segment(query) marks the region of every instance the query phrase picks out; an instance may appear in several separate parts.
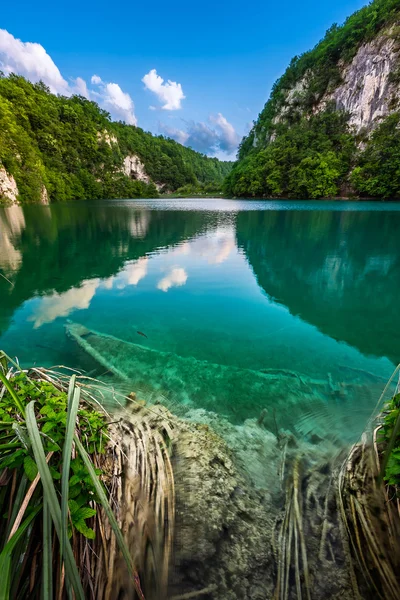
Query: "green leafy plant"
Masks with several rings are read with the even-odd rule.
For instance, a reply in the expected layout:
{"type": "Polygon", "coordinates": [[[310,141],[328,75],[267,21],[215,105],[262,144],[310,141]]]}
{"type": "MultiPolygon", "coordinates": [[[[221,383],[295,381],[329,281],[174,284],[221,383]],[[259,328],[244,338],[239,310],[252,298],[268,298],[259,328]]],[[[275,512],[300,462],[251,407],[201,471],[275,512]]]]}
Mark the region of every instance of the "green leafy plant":
{"type": "Polygon", "coordinates": [[[38,369],[29,372],[21,371],[16,364],[9,369],[9,359],[1,352],[0,357],[0,565],[2,576],[0,580],[0,600],[6,600],[26,597],[50,599],[55,584],[59,593],[63,585],[60,575],[60,561],[64,564],[66,589],[69,597],[83,600],[87,595],[85,589],[91,586],[76,560],[78,537],[82,540],[79,545],[96,538],[94,523],[99,521],[98,506],[104,510],[126,562],[139,597],[143,598],[138,576],[110,505],[107,491],[102,483],[103,473],[96,465],[105,448],[108,428],[107,416],[87,398],[81,398],[81,388],[73,375],[68,386],[38,369]],[[35,556],[33,566],[27,563],[28,556],[35,556]]]}
{"type": "Polygon", "coordinates": [[[400,487],[400,393],[397,393],[387,404],[384,411],[383,423],[379,433],[379,441],[382,445],[383,449],[383,461],[381,467],[381,473],[384,479],[387,484],[396,488],[400,487]]]}

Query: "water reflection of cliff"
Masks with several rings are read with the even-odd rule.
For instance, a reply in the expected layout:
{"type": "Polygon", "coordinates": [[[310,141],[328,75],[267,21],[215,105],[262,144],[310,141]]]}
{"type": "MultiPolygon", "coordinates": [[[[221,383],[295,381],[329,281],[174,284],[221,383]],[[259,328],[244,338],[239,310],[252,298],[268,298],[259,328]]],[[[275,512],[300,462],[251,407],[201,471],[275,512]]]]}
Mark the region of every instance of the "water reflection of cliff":
{"type": "Polygon", "coordinates": [[[288,307],[291,313],[316,326],[322,332],[337,340],[346,342],[366,354],[386,356],[397,364],[400,360],[400,319],[398,305],[398,296],[400,289],[400,245],[399,241],[400,217],[399,213],[383,212],[331,212],[327,211],[303,212],[240,212],[237,219],[237,242],[243,249],[260,285],[270,297],[288,307]]]}
{"type": "MultiPolygon", "coordinates": [[[[82,287],[82,293],[86,293],[91,280],[106,279],[118,274],[126,262],[138,259],[161,248],[174,245],[203,231],[209,224],[210,217],[198,212],[185,213],[177,211],[153,212],[135,209],[133,205],[114,205],[110,203],[97,205],[58,205],[50,207],[31,206],[0,209],[0,272],[11,281],[12,286],[2,278],[0,282],[0,333],[6,329],[14,311],[25,301],[33,297],[57,293],[62,294],[73,288],[82,287]]],[[[138,269],[144,266],[139,262],[131,268],[135,270],[131,277],[138,277],[138,269]]]]}

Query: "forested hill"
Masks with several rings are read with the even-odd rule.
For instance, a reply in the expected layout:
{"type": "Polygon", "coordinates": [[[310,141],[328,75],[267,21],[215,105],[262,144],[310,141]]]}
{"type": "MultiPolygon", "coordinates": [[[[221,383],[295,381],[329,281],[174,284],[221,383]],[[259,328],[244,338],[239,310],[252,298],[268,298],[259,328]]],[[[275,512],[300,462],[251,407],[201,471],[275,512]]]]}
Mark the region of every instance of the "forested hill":
{"type": "Polygon", "coordinates": [[[53,95],[43,84],[32,84],[22,77],[11,74],[7,77],[0,75],[0,201],[39,202],[45,203],[81,199],[156,197],[159,191],[165,192],[174,191],[183,186],[192,185],[208,190],[218,189],[233,164],[207,157],[162,136],[154,136],[137,127],[111,121],[110,116],[96,104],[80,96],[65,97],[53,95]]]}
{"type": "Polygon", "coordinates": [[[319,44],[312,50],[293,58],[287,70],[274,86],[270,97],[248,136],[243,139],[239,151],[239,159],[226,181],[225,190],[228,195],[238,196],[312,198],[343,196],[348,197],[400,198],[400,0],[376,0],[350,16],[342,26],[333,25],[319,44]]]}

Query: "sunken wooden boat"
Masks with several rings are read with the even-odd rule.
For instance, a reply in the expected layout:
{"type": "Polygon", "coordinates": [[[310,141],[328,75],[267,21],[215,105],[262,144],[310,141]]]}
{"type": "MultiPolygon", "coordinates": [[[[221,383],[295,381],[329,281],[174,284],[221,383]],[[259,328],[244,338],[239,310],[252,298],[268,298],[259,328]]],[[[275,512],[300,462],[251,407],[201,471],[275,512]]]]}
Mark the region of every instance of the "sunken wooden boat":
{"type": "Polygon", "coordinates": [[[70,322],[66,326],[66,334],[98,363],[146,400],[160,401],[181,412],[193,408],[202,408],[223,415],[233,423],[241,423],[250,418],[262,418],[264,426],[276,433],[283,428],[304,436],[323,436],[328,433],[346,441],[346,418],[351,418],[353,404],[371,406],[381,387],[380,381],[373,383],[367,373],[363,380],[359,373],[354,381],[334,385],[328,374],[326,380],[316,380],[299,373],[283,369],[261,371],[208,362],[191,357],[183,357],[171,352],[162,352],[143,345],[119,339],[113,336],[89,329],[79,324],[70,322]],[[343,409],[343,402],[349,405],[349,417],[343,409]]]}

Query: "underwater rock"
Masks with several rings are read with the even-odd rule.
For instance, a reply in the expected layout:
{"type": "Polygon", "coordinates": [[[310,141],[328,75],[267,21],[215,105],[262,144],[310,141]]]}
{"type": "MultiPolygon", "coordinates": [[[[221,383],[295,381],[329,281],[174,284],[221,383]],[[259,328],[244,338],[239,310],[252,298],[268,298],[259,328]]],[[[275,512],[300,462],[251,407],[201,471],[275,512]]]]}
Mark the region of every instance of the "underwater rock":
{"type": "MultiPolygon", "coordinates": [[[[157,573],[145,576],[146,599],[177,598],[196,593],[207,600],[247,600],[281,598],[297,599],[295,581],[296,564],[300,565],[304,597],[304,558],[297,547],[297,563],[294,540],[288,554],[287,539],[294,539],[293,526],[303,535],[308,564],[307,568],[311,598],[352,598],[348,555],[343,538],[347,537],[340,523],[340,513],[336,504],[332,448],[328,443],[318,446],[302,441],[291,444],[292,434],[281,434],[279,439],[259,426],[254,418],[239,427],[204,410],[188,411],[186,419],[178,418],[161,405],[140,406],[134,400],[125,430],[138,439],[143,447],[143,431],[147,440],[150,431],[161,432],[168,447],[173,475],[174,502],[167,487],[159,487],[175,508],[174,514],[161,521],[153,516],[149,506],[143,511],[144,502],[135,503],[150,521],[148,526],[142,517],[129,517],[132,513],[131,506],[121,510],[129,521],[143,523],[141,531],[151,531],[155,521],[168,527],[171,535],[171,523],[175,522],[168,590],[149,591],[149,581],[154,581],[157,573]],[[283,596],[278,586],[283,568],[290,575],[283,596]],[[294,520],[296,504],[300,507],[300,520],[294,520]]],[[[142,468],[125,472],[121,485],[138,488],[142,468]]],[[[149,536],[153,556],[163,556],[163,547],[155,543],[165,540],[162,526],[160,535],[156,530],[149,536]]],[[[126,541],[133,549],[144,545],[135,528],[122,522],[124,532],[128,531],[133,538],[126,541]]],[[[123,444],[124,454],[136,454],[125,438],[123,444]]],[[[149,472],[157,474],[157,468],[151,467],[149,472]]],[[[147,573],[142,563],[141,572],[147,573]]]]}
{"type": "Polygon", "coordinates": [[[176,526],[175,559],[172,586],[179,594],[210,586],[215,590],[210,597],[220,600],[271,598],[274,586],[274,562],[271,544],[273,521],[270,505],[264,494],[257,492],[247,477],[236,464],[233,456],[224,440],[205,424],[198,424],[182,429],[175,441],[172,462],[175,477],[176,495],[176,526]]]}
{"type": "Polygon", "coordinates": [[[266,429],[258,425],[257,419],[249,419],[240,425],[235,425],[215,413],[201,409],[192,409],[185,414],[184,418],[195,423],[201,423],[209,425],[226,443],[235,456],[235,460],[250,480],[255,489],[262,489],[268,497],[281,491],[281,485],[277,478],[281,453],[276,436],[266,429]]]}
{"type": "MultiPolygon", "coordinates": [[[[249,600],[271,598],[273,593],[275,564],[271,542],[276,511],[266,499],[266,495],[254,489],[250,480],[237,464],[225,441],[206,424],[197,424],[177,418],[161,405],[148,407],[138,406],[134,401],[132,407],[121,413],[119,421],[112,425],[111,438],[118,446],[111,443],[106,457],[107,471],[114,471],[121,474],[115,494],[119,522],[139,572],[142,587],[146,600],[170,599],[206,590],[201,596],[207,600],[249,600]],[[169,586],[166,586],[165,566],[170,562],[169,586]]],[[[107,587],[121,600],[135,597],[132,582],[121,557],[117,555],[112,580],[107,587]]]]}

